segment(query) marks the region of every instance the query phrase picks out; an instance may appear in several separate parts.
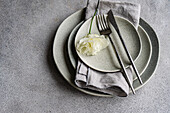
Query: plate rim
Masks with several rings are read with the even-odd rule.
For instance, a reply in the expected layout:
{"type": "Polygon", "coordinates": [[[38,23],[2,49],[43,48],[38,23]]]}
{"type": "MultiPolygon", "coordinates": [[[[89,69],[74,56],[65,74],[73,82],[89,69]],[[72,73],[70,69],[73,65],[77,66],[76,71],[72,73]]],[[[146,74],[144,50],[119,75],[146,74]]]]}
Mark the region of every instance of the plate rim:
{"type": "MultiPolygon", "coordinates": [[[[138,90],[147,84],[153,76],[155,73],[158,67],[159,59],[160,59],[160,41],[156,32],[155,32],[154,29],[143,18],[140,18],[140,21],[141,21],[145,23],[145,25],[149,26],[150,29],[151,29],[151,30],[155,35],[157,40],[158,48],[157,48],[158,54],[157,54],[157,60],[156,60],[156,64],[152,72],[151,73],[150,77],[143,84],[138,86],[137,88],[135,88],[135,90],[138,90]]],[[[149,36],[148,32],[145,30],[145,28],[142,27],[147,34],[149,36]]],[[[150,59],[152,58],[152,54],[150,59]]],[[[153,50],[153,47],[152,47],[152,50],[153,50]]],[[[131,90],[130,93],[132,93],[131,90]]],[[[148,64],[149,65],[149,63],[148,64]]],[[[140,22],[139,22],[140,23],[140,22]]],[[[151,40],[151,39],[150,39],[151,40]]],[[[152,41],[151,41],[152,42],[152,41]]],[[[147,66],[148,67],[148,66],[147,66]]],[[[147,69],[147,68],[146,68],[147,69]]]]}

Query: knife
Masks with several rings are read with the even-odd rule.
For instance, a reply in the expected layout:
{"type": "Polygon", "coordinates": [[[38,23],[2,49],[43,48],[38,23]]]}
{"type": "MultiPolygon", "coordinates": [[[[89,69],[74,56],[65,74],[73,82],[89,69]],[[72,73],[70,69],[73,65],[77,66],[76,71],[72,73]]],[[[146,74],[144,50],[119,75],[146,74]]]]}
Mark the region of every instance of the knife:
{"type": "Polygon", "coordinates": [[[123,39],[120,33],[118,26],[116,22],[113,14],[111,10],[108,12],[108,18],[110,22],[113,26],[117,32],[120,39],[122,43],[126,53],[130,62],[131,63],[135,73],[141,85],[142,83],[143,85],[143,83],[140,76],[138,71],[131,56],[128,50],[127,49],[127,48],[123,39]]]}

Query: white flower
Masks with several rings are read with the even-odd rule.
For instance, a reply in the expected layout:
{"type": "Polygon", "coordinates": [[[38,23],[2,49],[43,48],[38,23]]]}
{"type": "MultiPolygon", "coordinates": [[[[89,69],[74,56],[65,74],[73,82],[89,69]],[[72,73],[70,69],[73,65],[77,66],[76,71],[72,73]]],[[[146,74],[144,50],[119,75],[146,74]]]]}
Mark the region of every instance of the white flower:
{"type": "Polygon", "coordinates": [[[85,36],[77,43],[76,49],[82,54],[89,55],[95,55],[100,51],[105,48],[109,45],[109,41],[106,39],[104,35],[90,34],[89,34],[85,36]]]}

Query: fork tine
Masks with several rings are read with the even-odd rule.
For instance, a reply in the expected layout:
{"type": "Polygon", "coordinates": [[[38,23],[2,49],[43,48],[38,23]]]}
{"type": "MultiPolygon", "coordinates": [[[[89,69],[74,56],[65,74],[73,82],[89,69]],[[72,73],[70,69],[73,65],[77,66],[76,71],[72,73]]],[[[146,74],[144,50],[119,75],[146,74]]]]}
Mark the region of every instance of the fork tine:
{"type": "Polygon", "coordinates": [[[107,16],[106,18],[103,14],[103,18],[105,25],[106,29],[109,29],[107,18],[107,16]]]}
{"type": "Polygon", "coordinates": [[[101,24],[103,28],[103,30],[106,30],[104,21],[103,20],[103,16],[100,15],[101,24]]]}
{"type": "Polygon", "coordinates": [[[105,17],[103,14],[101,17],[104,29],[106,30],[107,28],[106,24],[105,17]]]}
{"type": "Polygon", "coordinates": [[[101,20],[101,15],[97,16],[99,17],[99,23],[101,27],[102,30],[106,30],[105,29],[103,25],[102,18],[101,20]]]}
{"type": "Polygon", "coordinates": [[[99,31],[101,31],[102,30],[99,22],[99,15],[97,15],[96,18],[97,26],[99,31]]]}

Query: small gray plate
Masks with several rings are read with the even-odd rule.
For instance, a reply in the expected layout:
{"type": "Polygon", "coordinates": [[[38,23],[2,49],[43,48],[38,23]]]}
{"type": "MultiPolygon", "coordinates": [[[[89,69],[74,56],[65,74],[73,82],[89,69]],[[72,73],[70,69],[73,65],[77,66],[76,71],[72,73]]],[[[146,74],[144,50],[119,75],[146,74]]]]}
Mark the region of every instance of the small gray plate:
{"type": "MultiPolygon", "coordinates": [[[[93,56],[89,56],[82,54],[77,51],[76,51],[79,57],[85,64],[94,69],[99,71],[106,72],[113,72],[121,70],[119,69],[121,68],[116,56],[114,49],[112,47],[111,43],[108,44],[110,45],[106,48],[102,50],[95,55],[93,56]]],[[[139,35],[137,31],[133,25],[127,20],[123,18],[119,17],[115,17],[117,23],[121,33],[122,37],[123,37],[126,44],[127,48],[131,55],[134,61],[135,63],[135,61],[140,54],[141,46],[139,35]]],[[[112,31],[111,35],[110,35],[112,39],[115,43],[115,45],[124,63],[125,67],[128,67],[130,63],[124,48],[116,31],[112,26],[111,24],[109,25],[112,31]]],[[[91,22],[91,18],[86,21],[83,24],[78,31],[75,38],[75,48],[77,44],[77,43],[85,36],[88,34],[89,27],[91,22]]],[[[97,27],[96,17],[94,17],[91,32],[93,34],[100,34],[97,27]]]]}

